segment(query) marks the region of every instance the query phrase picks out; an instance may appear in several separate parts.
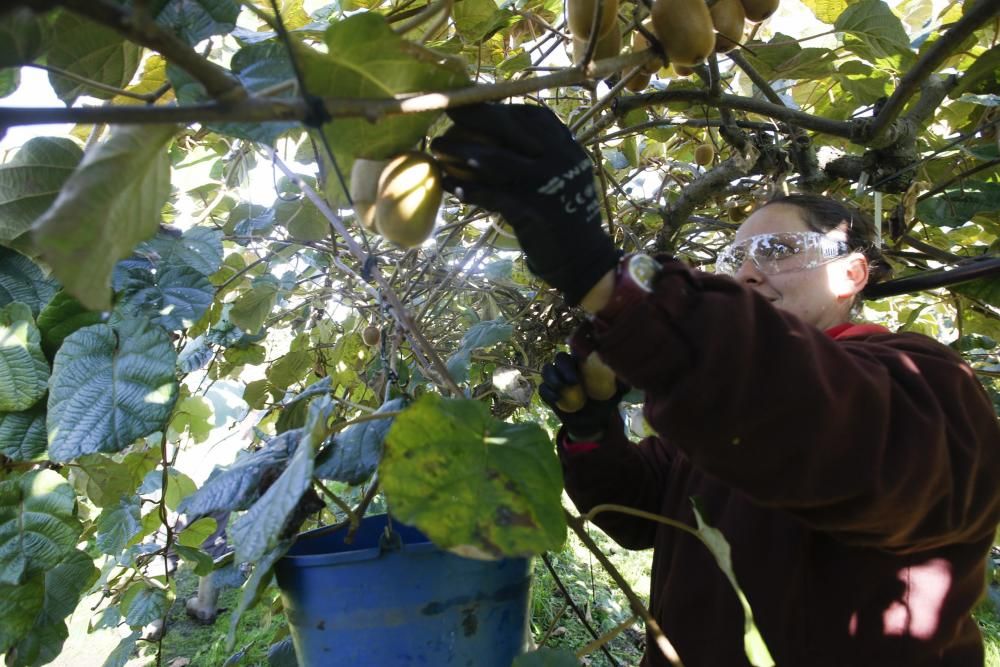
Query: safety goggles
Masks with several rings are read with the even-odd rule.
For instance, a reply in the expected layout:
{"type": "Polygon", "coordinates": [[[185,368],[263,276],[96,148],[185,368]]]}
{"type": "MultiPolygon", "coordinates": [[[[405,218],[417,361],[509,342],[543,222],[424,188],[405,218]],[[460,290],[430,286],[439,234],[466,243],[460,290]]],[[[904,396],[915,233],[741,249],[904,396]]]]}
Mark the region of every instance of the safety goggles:
{"type": "Polygon", "coordinates": [[[846,241],[831,238],[819,232],[805,231],[797,232],[772,233],[756,235],[739,243],[735,243],[724,249],[718,256],[716,263],[716,273],[732,276],[736,274],[748,259],[761,272],[768,275],[812,269],[835,260],[852,252],[846,241]]]}

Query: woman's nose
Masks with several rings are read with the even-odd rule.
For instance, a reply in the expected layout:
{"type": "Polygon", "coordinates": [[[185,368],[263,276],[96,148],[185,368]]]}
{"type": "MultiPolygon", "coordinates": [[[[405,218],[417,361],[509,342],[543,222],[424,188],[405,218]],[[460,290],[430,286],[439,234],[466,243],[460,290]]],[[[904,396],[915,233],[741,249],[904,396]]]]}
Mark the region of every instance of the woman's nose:
{"type": "Polygon", "coordinates": [[[738,282],[746,284],[760,284],[763,280],[763,275],[749,256],[747,256],[733,277],[738,282]]]}

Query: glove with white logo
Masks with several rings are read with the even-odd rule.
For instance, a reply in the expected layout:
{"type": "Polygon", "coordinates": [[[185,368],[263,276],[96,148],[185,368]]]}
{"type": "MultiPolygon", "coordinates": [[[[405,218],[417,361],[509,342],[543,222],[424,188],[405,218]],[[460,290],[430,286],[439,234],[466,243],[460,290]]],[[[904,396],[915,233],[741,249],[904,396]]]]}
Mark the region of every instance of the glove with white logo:
{"type": "Polygon", "coordinates": [[[454,126],[432,142],[431,148],[445,172],[443,187],[464,202],[500,213],[511,225],[527,258],[529,268],[544,281],[563,293],[568,303],[575,306],[599,280],[618,263],[619,254],[601,224],[600,204],[595,186],[592,162],[566,126],[549,110],[539,106],[483,104],[448,110],[454,126]]]}

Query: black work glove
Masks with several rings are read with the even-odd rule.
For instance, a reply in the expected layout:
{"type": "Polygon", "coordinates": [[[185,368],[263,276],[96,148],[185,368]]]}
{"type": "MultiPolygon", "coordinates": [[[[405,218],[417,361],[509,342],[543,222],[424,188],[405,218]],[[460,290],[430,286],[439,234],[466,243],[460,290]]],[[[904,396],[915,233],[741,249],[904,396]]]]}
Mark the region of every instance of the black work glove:
{"type": "Polygon", "coordinates": [[[443,187],[461,200],[501,214],[510,223],[527,258],[529,268],[545,282],[562,292],[570,305],[576,305],[608,270],[615,268],[619,255],[611,240],[602,228],[600,208],[591,161],[569,130],[551,111],[542,107],[525,105],[482,104],[447,111],[455,125],[432,142],[431,148],[444,170],[443,187]]]}
{"type": "Polygon", "coordinates": [[[598,400],[587,397],[581,409],[571,412],[566,412],[557,405],[563,395],[565,389],[574,385],[582,385],[582,380],[577,357],[560,351],[551,363],[542,368],[543,383],[539,387],[538,392],[540,397],[562,422],[570,439],[576,441],[595,441],[602,438],[622,398],[628,390],[628,386],[620,381],[617,382],[617,390],[611,398],[604,400],[598,400]]]}

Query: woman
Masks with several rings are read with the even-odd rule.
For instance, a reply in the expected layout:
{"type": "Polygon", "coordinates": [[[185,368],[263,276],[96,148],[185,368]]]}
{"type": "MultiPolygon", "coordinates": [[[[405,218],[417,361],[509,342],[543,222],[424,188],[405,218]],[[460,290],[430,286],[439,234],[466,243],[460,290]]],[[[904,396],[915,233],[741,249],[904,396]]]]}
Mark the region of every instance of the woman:
{"type": "MultiPolygon", "coordinates": [[[[811,196],[784,197],[760,208],[740,227],[733,245],[719,256],[719,276],[695,272],[669,257],[619,257],[601,227],[591,173],[581,167],[583,153],[555,117],[537,107],[481,107],[451,114],[462,133],[447,133],[433,144],[447,165],[460,163],[473,169],[448,178],[445,186],[463,199],[502,212],[513,226],[534,272],[591,313],[590,321],[574,337],[573,349],[595,350],[623,382],[645,391],[644,416],[657,435],[634,445],[625,436],[615,400],[589,402],[579,412],[565,413],[554,406],[562,388],[577,381],[575,358],[563,354],[544,370],[541,394],[565,424],[558,441],[568,492],[581,511],[612,502],[695,524],[691,500],[730,543],[735,573],[777,665],[982,666],[982,642],[970,612],[984,589],[985,562],[1000,515],[1000,429],[988,398],[969,369],[953,351],[929,338],[851,322],[851,312],[864,286],[882,269],[870,222],[828,199],[811,196]]],[[[742,609],[728,581],[700,541],[667,526],[624,514],[602,513],[595,521],[627,549],[654,548],[650,610],[688,667],[744,665],[742,609]]],[[[669,665],[651,641],[643,665],[669,665]]]]}

